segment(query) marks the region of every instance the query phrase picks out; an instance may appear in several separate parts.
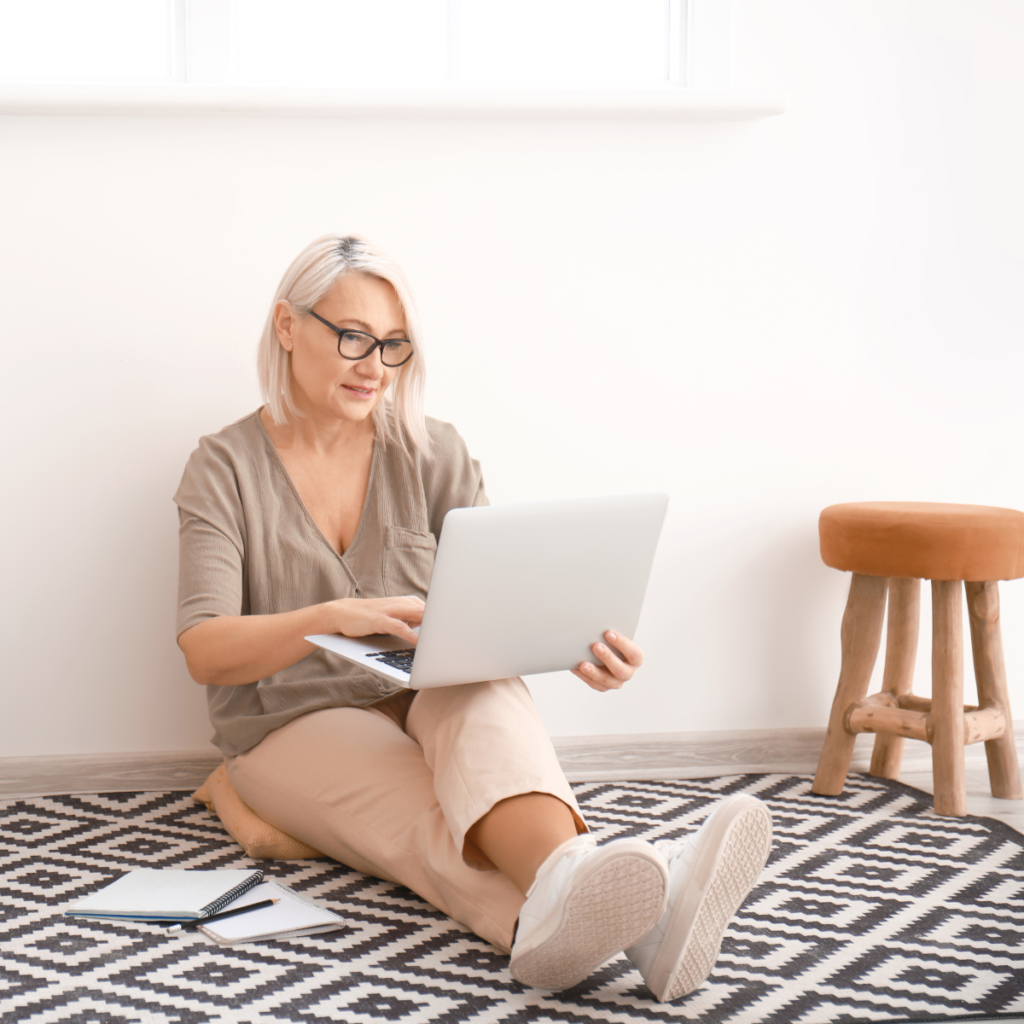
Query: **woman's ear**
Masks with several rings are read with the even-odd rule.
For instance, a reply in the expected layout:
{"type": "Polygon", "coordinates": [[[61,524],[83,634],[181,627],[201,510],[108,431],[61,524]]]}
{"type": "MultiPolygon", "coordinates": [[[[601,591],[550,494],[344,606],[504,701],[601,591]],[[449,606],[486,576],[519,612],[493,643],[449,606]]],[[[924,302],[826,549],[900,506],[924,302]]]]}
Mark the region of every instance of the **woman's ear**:
{"type": "Polygon", "coordinates": [[[280,300],[275,304],[274,315],[274,321],[277,334],[280,344],[286,351],[291,352],[294,346],[293,332],[298,319],[291,304],[286,300],[280,300]]]}

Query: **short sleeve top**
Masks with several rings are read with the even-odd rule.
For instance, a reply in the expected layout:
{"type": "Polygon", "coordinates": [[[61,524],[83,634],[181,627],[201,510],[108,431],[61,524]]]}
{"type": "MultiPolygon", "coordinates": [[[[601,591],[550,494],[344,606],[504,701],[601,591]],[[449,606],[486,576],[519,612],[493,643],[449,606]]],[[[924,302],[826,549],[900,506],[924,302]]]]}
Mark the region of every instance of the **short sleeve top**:
{"type": "MultiPolygon", "coordinates": [[[[205,620],[220,615],[276,614],[340,598],[373,598],[414,594],[425,599],[444,515],[452,508],[487,504],[479,463],[470,457],[464,441],[450,424],[427,418],[433,453],[427,458],[410,446],[375,440],[366,498],[356,533],[342,556],[324,537],[299,496],[256,411],[215,434],[203,437],[190,457],[174,499],[179,510],[179,591],[177,635],[205,620]]],[[[240,685],[206,687],[214,741],[228,758],[257,745],[269,732],[310,711],[331,707],[366,706],[401,686],[319,648],[295,664],[271,676],[240,685]]]]}

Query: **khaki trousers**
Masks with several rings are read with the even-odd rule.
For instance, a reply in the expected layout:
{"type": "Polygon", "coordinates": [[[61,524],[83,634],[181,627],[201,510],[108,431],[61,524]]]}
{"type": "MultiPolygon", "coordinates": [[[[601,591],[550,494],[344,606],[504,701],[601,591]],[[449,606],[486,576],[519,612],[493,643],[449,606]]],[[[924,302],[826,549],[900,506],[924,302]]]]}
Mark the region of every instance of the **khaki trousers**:
{"type": "Polygon", "coordinates": [[[547,793],[564,801],[572,811],[580,833],[587,829],[525,683],[516,678],[403,693],[366,708],[332,708],[305,714],[269,734],[255,748],[227,761],[228,773],[237,792],[256,813],[280,829],[352,868],[405,886],[500,949],[508,952],[523,896],[466,838],[467,830],[501,800],[529,792],[547,793]]]}

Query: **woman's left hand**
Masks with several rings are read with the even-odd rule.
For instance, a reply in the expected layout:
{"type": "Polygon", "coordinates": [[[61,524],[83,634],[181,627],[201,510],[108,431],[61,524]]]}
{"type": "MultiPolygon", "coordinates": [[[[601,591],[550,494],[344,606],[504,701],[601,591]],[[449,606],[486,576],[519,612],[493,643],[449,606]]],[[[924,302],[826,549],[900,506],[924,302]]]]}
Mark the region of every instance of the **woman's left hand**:
{"type": "Polygon", "coordinates": [[[571,672],[595,690],[602,691],[621,688],[633,675],[635,671],[643,662],[643,651],[629,639],[612,631],[607,631],[604,635],[605,643],[599,642],[592,645],[596,663],[584,661],[571,672]]]}

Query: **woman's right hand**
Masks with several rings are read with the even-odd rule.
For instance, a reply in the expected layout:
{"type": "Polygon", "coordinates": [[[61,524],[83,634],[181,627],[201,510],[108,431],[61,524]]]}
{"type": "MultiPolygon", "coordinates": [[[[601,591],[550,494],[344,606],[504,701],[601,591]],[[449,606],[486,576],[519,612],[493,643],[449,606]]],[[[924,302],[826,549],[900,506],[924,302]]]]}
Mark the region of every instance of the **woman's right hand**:
{"type": "Polygon", "coordinates": [[[195,681],[204,685],[244,685],[271,676],[308,656],[315,648],[305,637],[310,634],[341,633],[354,637],[377,633],[397,635],[414,647],[418,639],[412,628],[422,621],[425,603],[416,596],[375,599],[338,599],[289,612],[260,615],[215,616],[193,626],[178,637],[178,645],[184,653],[189,672],[195,681]]]}
{"type": "Polygon", "coordinates": [[[426,605],[419,597],[411,596],[372,599],[339,599],[330,603],[337,624],[334,630],[350,637],[358,637],[373,634],[393,634],[415,646],[418,638],[412,627],[420,625],[426,605]]]}

